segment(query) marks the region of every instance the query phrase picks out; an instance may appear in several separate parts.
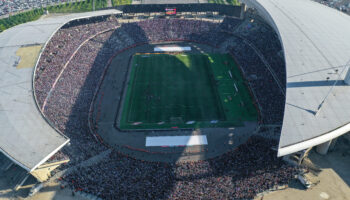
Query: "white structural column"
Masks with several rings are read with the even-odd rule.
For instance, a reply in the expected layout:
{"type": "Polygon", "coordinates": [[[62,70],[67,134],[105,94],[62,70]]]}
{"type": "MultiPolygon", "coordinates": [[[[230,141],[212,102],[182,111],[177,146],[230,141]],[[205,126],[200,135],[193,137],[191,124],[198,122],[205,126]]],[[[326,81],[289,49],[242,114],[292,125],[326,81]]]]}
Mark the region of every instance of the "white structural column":
{"type": "Polygon", "coordinates": [[[332,142],[332,140],[330,140],[317,146],[316,149],[317,152],[322,155],[326,155],[332,142]]]}

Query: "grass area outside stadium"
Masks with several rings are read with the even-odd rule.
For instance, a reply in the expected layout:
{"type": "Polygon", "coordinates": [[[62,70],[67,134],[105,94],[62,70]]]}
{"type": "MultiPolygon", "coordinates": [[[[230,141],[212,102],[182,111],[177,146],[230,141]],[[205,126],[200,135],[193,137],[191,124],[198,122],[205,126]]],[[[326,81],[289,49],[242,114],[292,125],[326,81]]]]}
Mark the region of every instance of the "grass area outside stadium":
{"type": "Polygon", "coordinates": [[[127,5],[132,3],[132,0],[112,0],[112,5],[115,6],[123,5],[127,5]]]}
{"type": "Polygon", "coordinates": [[[257,112],[243,78],[233,59],[227,54],[188,54],[180,53],[178,54],[138,54],[134,55],[131,65],[131,69],[122,107],[121,116],[119,124],[119,128],[123,130],[146,129],[194,128],[219,127],[235,127],[242,126],[244,121],[257,121],[257,112]]]}

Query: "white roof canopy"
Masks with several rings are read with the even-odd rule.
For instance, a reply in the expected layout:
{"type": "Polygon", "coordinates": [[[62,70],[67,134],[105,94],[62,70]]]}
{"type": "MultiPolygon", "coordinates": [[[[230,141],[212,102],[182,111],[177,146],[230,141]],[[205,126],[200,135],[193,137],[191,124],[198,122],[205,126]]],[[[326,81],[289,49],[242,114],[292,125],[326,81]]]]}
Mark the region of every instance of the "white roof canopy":
{"type": "Polygon", "coordinates": [[[0,34],[0,152],[2,152],[14,162],[28,171],[33,170],[48,159],[68,142],[68,138],[53,129],[42,116],[36,106],[33,95],[32,86],[32,82],[34,67],[18,69],[15,64],[19,59],[15,52],[21,47],[26,45],[45,44],[56,30],[67,22],[73,19],[107,14],[120,13],[120,11],[112,10],[103,10],[105,11],[83,13],[46,18],[13,27],[0,34]]]}
{"type": "Polygon", "coordinates": [[[259,13],[276,31],[281,41],[283,48],[285,57],[287,82],[286,87],[286,102],[281,136],[279,145],[278,156],[282,156],[302,150],[325,142],[346,133],[350,130],[350,86],[346,85],[343,81],[349,67],[344,69],[345,65],[349,65],[350,57],[350,16],[344,14],[336,10],[315,2],[308,0],[246,0],[244,1],[248,6],[256,8],[259,13]],[[329,92],[329,94],[316,116],[315,114],[318,108],[329,92]],[[339,80],[333,89],[334,83],[339,80]]]}

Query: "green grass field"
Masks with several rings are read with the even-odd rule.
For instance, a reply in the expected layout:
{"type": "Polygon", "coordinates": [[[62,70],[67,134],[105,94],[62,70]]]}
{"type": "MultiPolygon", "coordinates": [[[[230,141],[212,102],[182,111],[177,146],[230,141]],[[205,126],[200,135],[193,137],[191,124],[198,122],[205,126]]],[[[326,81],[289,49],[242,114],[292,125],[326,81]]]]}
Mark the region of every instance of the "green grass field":
{"type": "Polygon", "coordinates": [[[128,81],[120,122],[120,129],[152,129],[189,128],[220,127],[242,126],[244,121],[253,121],[257,120],[257,112],[239,70],[231,57],[226,54],[178,54],[174,55],[166,54],[136,54],[133,58],[129,81],[128,81]]]}

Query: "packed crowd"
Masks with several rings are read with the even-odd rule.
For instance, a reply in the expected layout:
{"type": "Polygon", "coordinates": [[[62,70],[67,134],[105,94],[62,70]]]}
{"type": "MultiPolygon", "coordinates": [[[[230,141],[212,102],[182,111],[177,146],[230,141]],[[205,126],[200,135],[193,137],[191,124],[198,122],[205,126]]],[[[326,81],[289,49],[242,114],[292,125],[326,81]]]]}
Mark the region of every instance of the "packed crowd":
{"type": "Polygon", "coordinates": [[[280,42],[278,36],[272,28],[265,23],[261,21],[261,20],[258,16],[254,16],[255,19],[252,21],[247,21],[233,31],[238,35],[244,38],[250,42],[255,46],[268,62],[272,68],[275,73],[276,73],[280,80],[279,81],[284,84],[284,89],[285,87],[286,77],[286,73],[284,61],[284,56],[280,42]]]}
{"type": "MultiPolygon", "coordinates": [[[[74,21],[60,29],[50,40],[43,53],[36,71],[35,82],[35,91],[39,106],[45,115],[57,128],[71,139],[71,143],[62,150],[71,160],[70,165],[74,165],[95,155],[108,148],[95,141],[90,131],[88,125],[89,108],[95,91],[108,61],[115,53],[133,45],[138,44],[171,40],[185,40],[194,41],[216,47],[226,40],[230,35],[221,30],[225,29],[240,28],[240,23],[236,20],[227,20],[222,23],[181,19],[157,19],[121,24],[113,17],[105,17],[86,20],[74,21]],[[54,82],[59,75],[58,83],[54,82]]],[[[80,169],[64,178],[72,188],[94,194],[107,199],[117,196],[121,198],[157,199],[162,198],[181,199],[185,197],[194,199],[200,196],[219,199],[240,198],[251,198],[258,193],[274,186],[287,183],[296,174],[296,169],[285,166],[281,160],[276,158],[275,152],[270,150],[273,141],[266,141],[260,138],[255,138],[237,150],[208,161],[172,164],[139,161],[115,152],[110,155],[110,159],[97,163],[93,166],[80,169]]],[[[269,73],[251,48],[234,36],[229,51],[234,54],[245,73],[262,106],[264,114],[268,122],[278,121],[282,118],[274,112],[283,113],[279,108],[284,105],[283,98],[269,73]]],[[[276,45],[275,49],[270,51],[272,57],[276,57],[279,50],[276,45]]],[[[251,39],[255,43],[259,42],[251,39]]]]}
{"type": "Polygon", "coordinates": [[[285,99],[283,92],[286,87],[286,76],[283,52],[277,36],[274,32],[272,28],[258,20],[251,21],[247,20],[235,28],[232,33],[239,37],[232,38],[232,43],[228,50],[234,57],[238,63],[246,77],[260,107],[263,123],[268,124],[281,124],[283,118],[285,99]],[[266,65],[258,55],[256,51],[259,51],[267,62],[272,69],[268,69],[266,65]],[[283,89],[279,88],[276,81],[272,75],[270,70],[275,74],[277,75],[277,80],[281,85],[283,89]],[[249,46],[250,43],[256,47],[255,50],[249,46]],[[242,41],[242,37],[246,42],[242,41]]]}
{"type": "Polygon", "coordinates": [[[259,106],[262,117],[263,123],[268,124],[280,124],[283,118],[284,104],[285,99],[283,94],[269,71],[264,64],[256,54],[247,44],[242,42],[238,37],[234,43],[229,50],[236,59],[249,83],[251,89],[256,96],[256,100],[259,106]]]}
{"type": "MultiPolygon", "coordinates": [[[[182,3],[174,5],[172,7],[176,7],[177,13],[192,12],[202,13],[213,12],[217,12],[221,15],[239,17],[241,13],[241,7],[239,6],[235,6],[224,4],[203,3],[203,2],[199,4],[197,2],[195,3],[191,3],[187,1],[181,1],[187,3],[182,3]]],[[[164,13],[165,9],[169,7],[169,5],[165,4],[148,4],[145,2],[146,4],[139,4],[127,5],[119,7],[117,8],[124,12],[125,13],[164,13]]]]}
{"type": "Polygon", "coordinates": [[[91,193],[105,199],[112,199],[118,197],[118,199],[231,199],[252,199],[259,193],[278,186],[285,185],[299,172],[297,168],[285,165],[282,159],[276,157],[276,152],[270,148],[278,143],[258,137],[252,137],[247,143],[240,146],[233,152],[229,152],[216,158],[198,162],[185,162],[173,164],[169,163],[149,162],[137,160],[127,156],[114,152],[111,153],[109,158],[97,164],[87,167],[82,167],[70,174],[66,175],[63,179],[74,191],[83,191],[87,193],[91,193]]]}
{"type": "MultiPolygon", "coordinates": [[[[89,40],[73,57],[62,74],[54,89],[50,92],[55,80],[58,76],[67,62],[81,43],[98,33],[110,30],[114,30],[118,26],[117,19],[113,18],[96,18],[88,20],[80,20],[80,23],[76,21],[66,25],[55,34],[47,45],[42,55],[36,70],[35,81],[35,91],[39,107],[43,109],[44,113],[47,117],[57,128],[71,139],[71,145],[66,146],[64,153],[75,156],[70,156],[71,164],[88,158],[104,150],[105,147],[95,142],[89,132],[87,124],[88,112],[94,89],[103,69],[103,64],[109,59],[108,55],[96,58],[98,53],[103,56],[103,52],[100,52],[102,44],[93,40],[89,40]],[[97,72],[89,74],[90,70],[97,72]],[[46,100],[48,107],[44,106],[46,100]],[[90,68],[94,65],[94,69],[90,68]],[[47,98],[49,94],[51,98],[47,98]]],[[[99,34],[98,37],[102,37],[106,34],[99,34]]],[[[106,41],[108,37],[101,41],[106,41]]]]}
{"type": "Polygon", "coordinates": [[[44,164],[48,164],[57,162],[64,161],[69,159],[69,157],[61,151],[59,151],[57,152],[47,160],[44,164]]]}
{"type": "Polygon", "coordinates": [[[213,23],[206,21],[193,20],[179,19],[155,19],[151,20],[146,20],[134,23],[123,24],[122,28],[134,39],[135,43],[143,43],[151,41],[185,40],[192,41],[203,43],[207,43],[209,45],[217,47],[217,46],[227,39],[227,35],[218,31],[219,23],[213,23]]]}
{"type": "Polygon", "coordinates": [[[42,107],[44,103],[46,97],[55,81],[56,78],[64,66],[77,48],[86,40],[90,37],[96,34],[106,30],[115,29],[118,25],[116,18],[97,17],[99,18],[85,19],[81,20],[72,22],[67,24],[58,31],[51,39],[48,43],[42,55],[36,70],[35,83],[36,93],[38,102],[40,107],[42,107]]]}
{"type": "Polygon", "coordinates": [[[242,20],[240,19],[229,17],[225,17],[221,23],[220,22],[220,27],[218,28],[220,28],[222,32],[233,32],[242,22],[242,20]]]}

